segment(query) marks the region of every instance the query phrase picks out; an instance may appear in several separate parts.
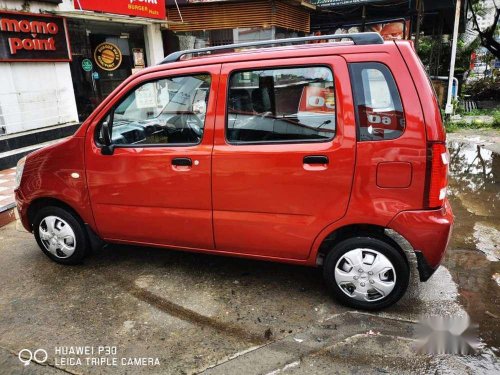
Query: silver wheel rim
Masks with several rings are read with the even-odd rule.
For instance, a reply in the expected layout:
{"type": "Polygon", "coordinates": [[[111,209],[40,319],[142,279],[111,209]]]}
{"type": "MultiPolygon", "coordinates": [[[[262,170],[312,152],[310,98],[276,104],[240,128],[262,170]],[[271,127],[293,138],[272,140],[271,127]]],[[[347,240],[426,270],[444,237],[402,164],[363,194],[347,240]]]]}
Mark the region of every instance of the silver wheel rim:
{"type": "Polygon", "coordinates": [[[393,290],[396,284],[396,272],[393,265],[386,256],[376,250],[364,248],[358,248],[349,251],[340,258],[336,264],[334,274],[336,283],[342,291],[349,297],[359,301],[368,302],[373,302],[381,300],[390,294],[393,290]]]}
{"type": "Polygon", "coordinates": [[[74,231],[66,221],[57,216],[46,216],[40,223],[38,228],[41,241],[46,250],[55,256],[62,259],[70,257],[74,253],[76,246],[76,239],[74,231]]]}

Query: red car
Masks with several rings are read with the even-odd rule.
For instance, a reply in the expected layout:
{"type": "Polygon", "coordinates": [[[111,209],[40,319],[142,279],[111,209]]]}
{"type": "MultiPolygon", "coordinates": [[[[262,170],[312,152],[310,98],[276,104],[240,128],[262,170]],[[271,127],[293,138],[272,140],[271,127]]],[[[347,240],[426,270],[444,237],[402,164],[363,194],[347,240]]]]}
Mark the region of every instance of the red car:
{"type": "Polygon", "coordinates": [[[18,163],[17,207],[24,227],[33,234],[44,253],[59,264],[79,264],[91,249],[106,243],[134,244],[323,267],[325,279],[337,299],[356,308],[381,309],[398,301],[407,289],[411,262],[406,255],[416,258],[421,281],[427,280],[439,265],[448,243],[453,223],[452,211],[446,197],[448,159],[443,124],[433,89],[411,44],[405,41],[384,42],[377,33],[365,33],[268,41],[177,52],[166,57],[162,63],[132,76],[107,97],[72,137],[30,154],[18,163]],[[304,44],[319,39],[329,43],[304,44]],[[260,45],[268,48],[243,49],[260,45]]]}

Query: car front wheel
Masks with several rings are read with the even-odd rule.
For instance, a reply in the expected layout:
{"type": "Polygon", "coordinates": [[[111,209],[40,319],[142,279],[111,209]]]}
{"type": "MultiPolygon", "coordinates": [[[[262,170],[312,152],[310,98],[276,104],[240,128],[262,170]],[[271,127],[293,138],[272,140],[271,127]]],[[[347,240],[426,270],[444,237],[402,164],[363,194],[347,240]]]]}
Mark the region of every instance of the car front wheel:
{"type": "Polygon", "coordinates": [[[77,216],[68,210],[58,207],[53,206],[51,207],[45,207],[40,210],[35,217],[33,225],[33,231],[37,242],[39,246],[46,255],[57,263],[66,264],[77,264],[81,262],[86,254],[88,241],[85,231],[81,222],[77,216]]]}

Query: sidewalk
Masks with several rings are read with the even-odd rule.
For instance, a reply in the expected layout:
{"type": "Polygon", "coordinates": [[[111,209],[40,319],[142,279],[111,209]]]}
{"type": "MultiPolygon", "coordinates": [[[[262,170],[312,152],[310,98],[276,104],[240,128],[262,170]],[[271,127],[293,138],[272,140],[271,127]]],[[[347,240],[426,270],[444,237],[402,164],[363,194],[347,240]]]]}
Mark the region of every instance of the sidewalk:
{"type": "Polygon", "coordinates": [[[0,171],[0,227],[1,227],[15,220],[14,210],[13,209],[15,205],[14,195],[15,179],[15,168],[11,168],[4,170],[0,171]]]}
{"type": "Polygon", "coordinates": [[[15,173],[16,167],[0,171],[0,212],[4,211],[7,207],[11,208],[14,203],[14,197],[15,177],[15,173]]]}

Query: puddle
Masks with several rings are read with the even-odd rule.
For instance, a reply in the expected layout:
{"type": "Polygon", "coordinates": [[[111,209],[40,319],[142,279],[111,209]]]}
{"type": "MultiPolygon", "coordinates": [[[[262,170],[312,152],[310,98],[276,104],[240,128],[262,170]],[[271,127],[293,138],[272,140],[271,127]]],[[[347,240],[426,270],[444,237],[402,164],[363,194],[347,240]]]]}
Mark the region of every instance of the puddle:
{"type": "Polygon", "coordinates": [[[451,136],[448,144],[450,155],[449,197],[455,216],[455,225],[449,248],[443,265],[449,270],[458,288],[461,303],[470,316],[472,321],[478,324],[480,338],[493,350],[498,350],[500,343],[499,331],[500,321],[500,283],[499,279],[500,265],[500,154],[485,148],[482,139],[476,138],[454,140],[451,136]]]}

